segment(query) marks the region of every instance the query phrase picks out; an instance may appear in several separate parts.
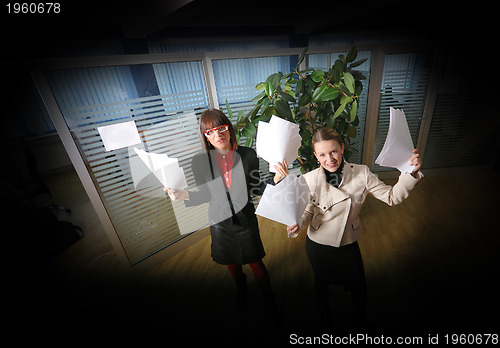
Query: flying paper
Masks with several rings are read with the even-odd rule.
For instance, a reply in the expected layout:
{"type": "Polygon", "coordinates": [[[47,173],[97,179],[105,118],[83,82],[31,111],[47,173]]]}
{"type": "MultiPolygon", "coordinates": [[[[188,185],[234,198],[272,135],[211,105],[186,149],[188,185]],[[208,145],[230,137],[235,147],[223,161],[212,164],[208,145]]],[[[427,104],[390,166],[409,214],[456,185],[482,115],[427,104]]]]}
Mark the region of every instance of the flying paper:
{"type": "Polygon", "coordinates": [[[99,127],[97,129],[100,135],[104,145],[106,151],[110,151],[142,143],[136,126],[135,121],[130,121],[117,124],[99,127]]]}
{"type": "Polygon", "coordinates": [[[182,189],[187,187],[187,183],[185,177],[183,169],[179,165],[177,158],[169,158],[167,154],[163,154],[149,153],[141,149],[135,148],[133,149],[139,157],[160,182],[165,187],[176,189],[182,189]]]}
{"type": "Polygon", "coordinates": [[[299,134],[299,125],[290,122],[273,115],[268,123],[260,121],[258,125],[258,129],[256,139],[256,151],[258,155],[269,163],[269,172],[276,172],[273,166],[285,159],[289,165],[293,163],[298,156],[298,150],[301,144],[301,138],[299,134]]]}
{"type": "Polygon", "coordinates": [[[384,166],[397,168],[402,173],[411,173],[415,167],[410,164],[409,160],[413,153],[414,148],[405,115],[403,110],[395,109],[391,107],[390,110],[390,123],[387,137],[382,150],[374,163],[384,166]]]}
{"type": "Polygon", "coordinates": [[[287,175],[283,180],[276,185],[267,185],[256,210],[256,214],[274,221],[290,226],[296,224],[300,224],[302,215],[310,199],[310,190],[303,176],[287,175]]]}

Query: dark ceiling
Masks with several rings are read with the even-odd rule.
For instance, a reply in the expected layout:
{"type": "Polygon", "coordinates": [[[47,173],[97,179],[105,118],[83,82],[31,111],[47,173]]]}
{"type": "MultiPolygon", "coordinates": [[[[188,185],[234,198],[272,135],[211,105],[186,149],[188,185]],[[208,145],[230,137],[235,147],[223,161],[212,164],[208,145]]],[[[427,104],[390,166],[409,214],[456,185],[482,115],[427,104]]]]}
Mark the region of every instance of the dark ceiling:
{"type": "Polygon", "coordinates": [[[488,11],[483,11],[481,6],[467,4],[462,6],[452,5],[438,5],[439,1],[424,0],[418,1],[393,0],[319,1],[309,2],[257,1],[211,0],[124,0],[120,1],[90,0],[61,0],[61,14],[37,15],[7,14],[4,8],[0,25],[3,42],[10,48],[3,56],[3,61],[10,60],[43,57],[49,52],[57,52],[53,47],[65,41],[112,40],[143,40],[149,38],[241,36],[286,35],[295,38],[298,46],[307,44],[307,36],[328,33],[406,33],[419,36],[424,40],[441,40],[456,39],[476,34],[474,39],[485,38],[477,33],[488,32],[488,11]]]}

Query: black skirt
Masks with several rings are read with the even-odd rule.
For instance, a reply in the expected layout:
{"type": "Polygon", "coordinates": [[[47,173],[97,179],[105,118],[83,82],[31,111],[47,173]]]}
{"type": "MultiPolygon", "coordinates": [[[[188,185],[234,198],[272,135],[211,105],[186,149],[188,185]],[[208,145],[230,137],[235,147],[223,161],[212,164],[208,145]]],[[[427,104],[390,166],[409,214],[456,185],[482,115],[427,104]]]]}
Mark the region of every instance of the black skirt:
{"type": "Polygon", "coordinates": [[[265,255],[265,251],[260,236],[258,225],[258,221],[255,215],[242,219],[237,219],[233,218],[214,225],[210,226],[211,240],[212,238],[211,249],[211,253],[212,257],[215,262],[223,265],[234,264],[246,264],[260,261],[265,255]]]}
{"type": "Polygon", "coordinates": [[[356,242],[344,246],[336,247],[316,243],[307,236],[306,243],[306,251],[315,275],[315,281],[320,283],[327,284],[344,286],[346,290],[350,290],[359,289],[365,287],[366,283],[362,259],[358,243],[356,242]]]}

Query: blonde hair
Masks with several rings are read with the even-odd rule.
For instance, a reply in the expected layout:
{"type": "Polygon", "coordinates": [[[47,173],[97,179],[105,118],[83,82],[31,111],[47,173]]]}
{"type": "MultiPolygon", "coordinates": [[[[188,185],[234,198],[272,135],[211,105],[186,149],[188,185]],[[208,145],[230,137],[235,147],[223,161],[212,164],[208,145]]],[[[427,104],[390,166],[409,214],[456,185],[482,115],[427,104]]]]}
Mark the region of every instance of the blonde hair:
{"type": "Polygon", "coordinates": [[[317,129],[313,136],[312,141],[313,150],[316,143],[323,141],[334,140],[336,141],[342,146],[344,143],[343,137],[336,131],[334,129],[324,127],[326,128],[323,128],[317,129]]]}

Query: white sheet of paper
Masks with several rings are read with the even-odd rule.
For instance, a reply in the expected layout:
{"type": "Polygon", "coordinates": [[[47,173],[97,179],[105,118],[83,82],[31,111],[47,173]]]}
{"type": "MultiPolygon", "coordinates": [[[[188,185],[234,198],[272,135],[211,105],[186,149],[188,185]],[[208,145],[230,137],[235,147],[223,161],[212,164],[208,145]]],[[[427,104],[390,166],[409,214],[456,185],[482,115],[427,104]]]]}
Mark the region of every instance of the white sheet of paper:
{"type": "Polygon", "coordinates": [[[411,173],[415,167],[410,164],[409,160],[413,153],[414,148],[405,115],[403,110],[391,108],[390,109],[390,123],[388,133],[383,148],[375,161],[375,163],[383,166],[397,168],[402,173],[411,173]]]}
{"type": "Polygon", "coordinates": [[[276,185],[267,185],[263,195],[256,210],[256,214],[277,222],[290,226],[301,222],[301,218],[305,208],[309,202],[310,196],[309,188],[303,176],[298,177],[294,175],[289,175],[276,185]]]}
{"type": "Polygon", "coordinates": [[[187,187],[187,183],[185,177],[183,169],[179,165],[177,158],[169,158],[167,154],[163,154],[149,153],[141,149],[134,148],[134,151],[148,168],[156,177],[164,187],[176,189],[182,189],[187,187]]]}
{"type": "Polygon", "coordinates": [[[110,151],[142,143],[134,120],[122,123],[99,127],[97,129],[100,135],[104,145],[106,151],[110,151]]]}
{"type": "Polygon", "coordinates": [[[298,156],[298,150],[301,144],[301,138],[299,132],[299,125],[292,123],[276,116],[272,116],[269,123],[259,121],[256,139],[256,151],[258,155],[269,163],[269,172],[276,172],[273,166],[285,159],[290,166],[298,156]]]}

